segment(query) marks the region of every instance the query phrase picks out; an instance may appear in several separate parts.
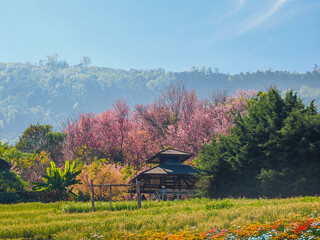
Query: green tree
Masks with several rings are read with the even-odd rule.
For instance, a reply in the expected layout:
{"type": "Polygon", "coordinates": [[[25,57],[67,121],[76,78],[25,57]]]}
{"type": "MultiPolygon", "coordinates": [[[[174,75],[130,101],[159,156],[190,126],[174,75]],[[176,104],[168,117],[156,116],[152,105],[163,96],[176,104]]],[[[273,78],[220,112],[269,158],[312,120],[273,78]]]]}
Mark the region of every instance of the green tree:
{"type": "Polygon", "coordinates": [[[23,181],[22,181],[19,175],[15,172],[10,170],[11,166],[8,162],[1,158],[0,159],[0,203],[14,203],[18,201],[20,197],[20,195],[24,192],[27,185],[28,184],[23,181]]]}
{"type": "Polygon", "coordinates": [[[80,60],[80,64],[86,68],[91,64],[91,58],[87,56],[83,56],[80,60]]]}
{"type": "Polygon", "coordinates": [[[52,68],[52,69],[57,70],[59,68],[66,68],[68,67],[68,63],[65,61],[61,61],[60,62],[59,57],[57,53],[53,53],[52,55],[47,55],[46,58],[46,62],[45,60],[46,66],[48,66],[52,68]]]}
{"type": "Polygon", "coordinates": [[[200,186],[204,192],[213,197],[241,196],[254,197],[263,195],[267,197],[301,195],[306,194],[311,195],[320,193],[320,178],[318,173],[320,169],[320,117],[312,101],[309,107],[304,106],[301,99],[290,90],[283,99],[277,89],[271,89],[265,93],[259,92],[257,96],[249,102],[249,106],[246,117],[238,116],[229,136],[220,136],[210,144],[204,147],[199,156],[199,167],[201,171],[201,177],[200,186]]]}
{"type": "Polygon", "coordinates": [[[74,166],[76,162],[73,162],[70,166],[69,161],[65,161],[65,166],[63,171],[55,165],[55,164],[52,160],[51,164],[51,168],[47,167],[47,175],[43,175],[42,178],[44,182],[37,182],[32,184],[36,185],[33,188],[34,191],[45,192],[51,192],[60,200],[64,199],[71,194],[73,194],[71,186],[80,183],[80,180],[76,180],[76,177],[81,173],[81,169],[80,171],[75,170],[74,166]]]}
{"type": "Polygon", "coordinates": [[[8,161],[12,165],[11,169],[18,172],[21,177],[24,181],[31,182],[38,181],[36,180],[41,179],[41,175],[45,173],[46,168],[49,164],[49,157],[46,152],[42,151],[40,154],[34,153],[27,153],[19,151],[17,148],[6,143],[5,144],[0,141],[0,156],[8,161]]]}
{"type": "Polygon", "coordinates": [[[58,132],[52,132],[53,127],[50,125],[42,125],[38,123],[34,125],[32,123],[23,133],[19,138],[19,140],[16,145],[16,147],[19,151],[27,153],[35,153],[39,154],[43,151],[45,151],[49,154],[51,159],[57,163],[60,162],[63,157],[63,148],[66,136],[64,133],[58,132]]]}

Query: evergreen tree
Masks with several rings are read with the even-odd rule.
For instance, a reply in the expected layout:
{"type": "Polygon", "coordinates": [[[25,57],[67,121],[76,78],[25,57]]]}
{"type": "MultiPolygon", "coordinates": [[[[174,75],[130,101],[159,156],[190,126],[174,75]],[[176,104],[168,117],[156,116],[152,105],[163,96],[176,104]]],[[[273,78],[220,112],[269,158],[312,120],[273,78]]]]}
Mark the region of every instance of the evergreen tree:
{"type": "Polygon", "coordinates": [[[204,192],[213,197],[242,196],[250,197],[265,196],[272,197],[283,196],[319,194],[320,179],[319,175],[320,165],[320,115],[317,113],[313,101],[308,108],[304,106],[301,99],[290,90],[283,99],[277,89],[270,89],[267,93],[258,92],[257,97],[250,101],[246,116],[238,116],[229,136],[220,136],[210,144],[204,147],[199,156],[199,167],[201,171],[201,180],[199,184],[204,192]]]}

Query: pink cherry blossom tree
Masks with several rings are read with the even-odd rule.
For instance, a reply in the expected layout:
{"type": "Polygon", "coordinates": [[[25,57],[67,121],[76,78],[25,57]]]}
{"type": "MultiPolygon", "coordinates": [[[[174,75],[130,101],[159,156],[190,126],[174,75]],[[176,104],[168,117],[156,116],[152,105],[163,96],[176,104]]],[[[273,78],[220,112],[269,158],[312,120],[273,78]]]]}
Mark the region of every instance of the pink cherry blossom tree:
{"type": "Polygon", "coordinates": [[[184,85],[173,85],[163,92],[159,99],[152,104],[144,105],[137,105],[132,112],[124,100],[116,100],[112,108],[96,115],[92,114],[84,114],[80,115],[79,120],[70,123],[65,130],[68,136],[66,150],[71,156],[76,154],[78,149],[85,146],[94,154],[98,157],[110,157],[111,161],[139,168],[145,164],[144,160],[157,152],[169,146],[175,148],[196,154],[199,152],[203,144],[208,144],[212,139],[220,134],[228,134],[233,124],[233,120],[237,114],[245,114],[248,98],[256,93],[252,92],[247,92],[239,90],[236,94],[227,96],[223,93],[214,94],[209,99],[203,100],[199,99],[194,90],[187,91],[184,85]]]}

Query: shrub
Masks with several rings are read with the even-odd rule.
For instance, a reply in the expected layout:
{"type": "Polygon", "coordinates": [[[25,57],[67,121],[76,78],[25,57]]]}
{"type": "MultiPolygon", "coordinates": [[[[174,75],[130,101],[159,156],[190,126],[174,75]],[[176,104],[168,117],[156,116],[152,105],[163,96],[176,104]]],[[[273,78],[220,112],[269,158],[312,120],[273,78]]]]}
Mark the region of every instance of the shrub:
{"type": "Polygon", "coordinates": [[[4,192],[2,193],[0,193],[0,203],[5,204],[17,203],[18,201],[18,195],[16,193],[4,192]]]}
{"type": "MultiPolygon", "coordinates": [[[[127,180],[126,168],[122,167],[121,165],[117,164],[106,163],[100,160],[96,160],[89,165],[84,164],[82,171],[79,175],[77,179],[83,183],[82,185],[78,185],[74,187],[75,193],[86,195],[91,195],[90,180],[93,180],[94,185],[118,184],[125,184],[127,180]]],[[[112,190],[112,196],[117,198],[124,199],[124,193],[127,187],[113,187],[112,190]]],[[[97,196],[107,199],[109,198],[109,188],[101,187],[103,188],[95,188],[95,192],[97,193],[97,196]]]]}
{"type": "Polygon", "coordinates": [[[207,210],[214,209],[222,209],[226,208],[228,209],[235,206],[234,205],[232,202],[231,202],[227,200],[222,200],[224,201],[220,201],[214,202],[210,204],[210,203],[205,205],[205,209],[207,210]]]}
{"type": "Polygon", "coordinates": [[[18,195],[24,192],[27,185],[27,183],[21,180],[21,178],[16,172],[9,170],[6,168],[0,168],[0,203],[7,203],[5,204],[18,202],[20,196],[18,195]]]}

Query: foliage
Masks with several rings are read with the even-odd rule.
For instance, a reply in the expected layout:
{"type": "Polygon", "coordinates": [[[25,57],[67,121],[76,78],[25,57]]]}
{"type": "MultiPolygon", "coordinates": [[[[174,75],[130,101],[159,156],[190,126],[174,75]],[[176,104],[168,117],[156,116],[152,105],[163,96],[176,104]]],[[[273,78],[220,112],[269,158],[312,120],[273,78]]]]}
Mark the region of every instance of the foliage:
{"type": "Polygon", "coordinates": [[[45,146],[47,145],[46,136],[46,134],[50,132],[52,130],[52,126],[48,125],[41,125],[38,123],[35,125],[31,124],[24,132],[20,138],[19,136],[19,141],[17,142],[16,147],[19,151],[30,153],[37,152],[35,153],[39,153],[44,150],[45,150],[45,146]]]}
{"type": "Polygon", "coordinates": [[[205,205],[205,210],[214,209],[218,209],[229,208],[234,207],[234,204],[231,202],[227,200],[226,201],[222,201],[214,202],[210,204],[205,205]]]}
{"type": "MultiPolygon", "coordinates": [[[[0,219],[1,223],[0,234],[1,239],[21,238],[38,239],[99,239],[119,239],[123,236],[136,236],[145,234],[160,233],[170,234],[178,236],[182,232],[189,236],[194,233],[217,233],[224,229],[229,229],[233,234],[237,230],[249,233],[256,233],[254,226],[266,226],[279,219],[295,220],[294,223],[304,226],[304,221],[297,221],[299,217],[307,219],[320,219],[320,201],[305,202],[300,198],[293,198],[289,199],[275,199],[271,200],[261,199],[224,199],[220,201],[230,201],[235,206],[230,208],[203,210],[205,206],[219,201],[207,199],[195,199],[180,201],[166,201],[152,202],[146,201],[142,203],[142,209],[138,210],[134,207],[131,211],[130,202],[113,202],[113,211],[103,210],[94,213],[90,212],[90,203],[62,202],[45,204],[39,203],[28,203],[9,205],[0,205],[0,219]],[[75,209],[88,208],[87,213],[70,213],[66,211],[72,207],[75,209]],[[114,210],[123,206],[123,210],[114,210]],[[218,232],[212,232],[215,228],[218,232]],[[250,230],[246,227],[251,226],[250,230]],[[124,205],[128,206],[127,210],[124,205]]],[[[102,202],[102,208],[106,208],[110,204],[102,202]]],[[[96,206],[97,210],[101,204],[97,202],[96,206]]],[[[137,205],[133,201],[132,206],[137,205]]]]}
{"type": "Polygon", "coordinates": [[[66,152],[69,158],[77,159],[83,157],[82,161],[88,164],[94,159],[94,157],[111,159],[112,162],[119,163],[139,168],[145,164],[143,160],[168,146],[196,154],[197,154],[203,144],[209,143],[214,135],[221,134],[228,134],[235,116],[239,113],[244,113],[247,105],[248,98],[255,93],[240,91],[237,94],[228,96],[214,95],[208,100],[201,100],[197,98],[194,90],[190,91],[186,90],[183,85],[173,85],[164,92],[160,99],[154,103],[149,105],[138,105],[134,111],[130,111],[129,107],[125,101],[115,101],[113,108],[99,114],[84,114],[80,115],[79,119],[71,122],[65,129],[67,136],[66,152]]]}
{"type": "Polygon", "coordinates": [[[32,184],[36,185],[33,188],[34,191],[45,192],[51,192],[55,193],[59,200],[61,200],[67,197],[68,195],[73,194],[71,188],[70,190],[70,186],[77,184],[78,184],[82,181],[76,179],[76,177],[82,172],[80,171],[76,171],[74,168],[75,162],[73,162],[70,166],[69,161],[65,161],[65,166],[63,171],[62,172],[60,168],[56,167],[55,163],[52,161],[49,163],[51,164],[51,168],[47,167],[47,175],[43,175],[42,178],[44,182],[36,182],[32,184]]]}
{"type": "Polygon", "coordinates": [[[213,94],[209,100],[199,100],[194,90],[187,91],[183,85],[172,85],[162,95],[159,100],[152,104],[148,105],[137,105],[136,110],[137,120],[144,131],[148,132],[152,141],[154,142],[162,149],[169,146],[192,153],[197,154],[201,148],[203,144],[208,144],[215,135],[222,134],[228,134],[233,122],[234,117],[239,113],[243,113],[246,108],[248,98],[254,94],[253,92],[238,91],[235,95],[226,95],[222,98],[220,94],[213,94]]]}
{"type": "Polygon", "coordinates": [[[5,164],[5,160],[0,158],[1,163],[0,168],[0,203],[13,203],[17,202],[20,197],[19,194],[21,194],[24,192],[27,185],[16,172],[10,170],[10,167],[8,170],[9,163],[5,164]]]}
{"type": "Polygon", "coordinates": [[[120,163],[130,165],[137,167],[141,162],[141,160],[145,159],[147,154],[154,152],[154,144],[150,142],[146,131],[142,131],[137,124],[134,117],[125,101],[116,101],[113,108],[97,115],[91,114],[81,114],[79,121],[73,121],[66,127],[65,132],[68,136],[65,150],[69,157],[70,158],[80,158],[79,153],[83,154],[84,153],[86,157],[82,160],[88,164],[95,158],[93,157],[110,159],[115,163],[120,163]]]}
{"type": "Polygon", "coordinates": [[[1,158],[0,159],[0,169],[3,170],[10,170],[12,166],[11,165],[10,163],[5,160],[1,158]]]}
{"type": "MultiPolygon", "coordinates": [[[[96,159],[89,165],[85,164],[82,168],[82,172],[78,175],[77,179],[83,183],[74,187],[75,192],[80,192],[86,195],[90,195],[91,193],[90,180],[93,180],[94,185],[119,184],[125,184],[129,180],[128,178],[130,175],[130,169],[128,172],[128,167],[122,167],[121,165],[109,163],[103,159],[99,159],[101,160],[96,159]]],[[[120,187],[112,187],[112,199],[123,199],[125,192],[128,188],[120,187]]],[[[109,199],[110,189],[106,187],[100,188],[95,188],[95,192],[98,198],[109,199]]]]}
{"type": "Polygon", "coordinates": [[[32,153],[24,153],[18,150],[13,146],[0,142],[0,156],[6,159],[13,165],[12,169],[20,175],[24,181],[31,182],[37,181],[41,179],[41,175],[44,174],[49,163],[48,155],[43,150],[40,154],[32,153]]]}
{"type": "Polygon", "coordinates": [[[19,138],[19,140],[15,145],[17,149],[22,152],[39,154],[43,151],[46,151],[49,155],[52,161],[58,163],[62,161],[63,155],[63,146],[65,139],[65,134],[58,132],[52,132],[53,127],[49,124],[45,125],[42,125],[38,123],[34,125],[32,123],[23,133],[19,138]]]}
{"type": "Polygon", "coordinates": [[[291,91],[287,92],[286,96],[282,99],[277,89],[271,89],[266,93],[260,92],[257,97],[251,100],[245,116],[240,115],[236,118],[235,125],[231,130],[231,136],[220,136],[210,144],[204,147],[199,156],[199,167],[201,171],[201,180],[199,184],[207,195],[216,197],[241,196],[253,197],[261,195],[271,197],[279,196],[306,195],[319,194],[320,184],[319,166],[320,148],[320,115],[316,111],[312,101],[309,107],[304,106],[301,99],[291,91]]]}
{"type": "Polygon", "coordinates": [[[50,124],[42,125],[38,123],[34,125],[32,123],[23,133],[14,147],[7,144],[0,144],[0,154],[7,158],[14,166],[14,168],[22,177],[25,181],[32,182],[41,180],[41,176],[45,173],[50,161],[51,160],[58,164],[63,164],[63,150],[65,138],[65,134],[58,132],[52,132],[53,127],[50,124]]]}
{"type": "Polygon", "coordinates": [[[91,63],[91,58],[87,56],[83,56],[80,60],[80,66],[84,66],[85,68],[89,68],[88,67],[91,63]]]}
{"type": "Polygon", "coordinates": [[[28,182],[35,182],[39,181],[49,165],[51,159],[60,167],[66,159],[72,159],[82,166],[84,164],[89,165],[97,159],[106,159],[107,163],[121,164],[125,171],[132,176],[133,172],[145,168],[144,160],[159,151],[169,146],[197,154],[204,143],[209,143],[214,135],[221,134],[228,134],[234,118],[238,112],[245,112],[247,100],[253,94],[240,91],[235,95],[215,94],[211,99],[205,100],[198,99],[194,90],[190,91],[186,90],[183,85],[173,85],[164,92],[161,98],[153,104],[144,106],[140,105],[132,112],[124,100],[115,101],[112,108],[99,114],[81,114],[78,120],[71,121],[65,129],[64,133],[52,131],[52,125],[31,124],[23,133],[15,147],[0,143],[0,155],[9,160],[13,165],[15,170],[28,182]]]}

